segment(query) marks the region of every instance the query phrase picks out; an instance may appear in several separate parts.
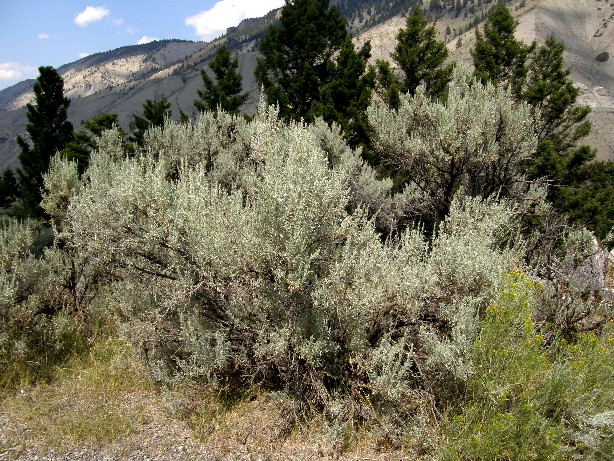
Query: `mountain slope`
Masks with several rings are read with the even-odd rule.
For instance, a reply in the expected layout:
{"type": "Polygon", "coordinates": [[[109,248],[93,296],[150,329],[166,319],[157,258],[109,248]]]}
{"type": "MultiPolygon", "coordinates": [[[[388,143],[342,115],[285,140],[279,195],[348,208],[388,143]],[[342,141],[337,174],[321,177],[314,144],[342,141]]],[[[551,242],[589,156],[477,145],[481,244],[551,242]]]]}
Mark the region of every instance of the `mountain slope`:
{"type": "MultiPolygon", "coordinates": [[[[585,142],[598,149],[598,158],[614,160],[614,134],[611,129],[614,119],[614,63],[611,59],[602,63],[595,59],[604,50],[614,54],[614,3],[598,0],[530,0],[525,2],[526,6],[520,9],[511,8],[519,21],[516,36],[526,43],[536,41],[543,44],[549,36],[553,35],[565,45],[565,66],[571,69],[571,77],[580,91],[578,103],[589,106],[593,109],[590,117],[594,128],[585,142]]],[[[462,47],[456,48],[457,39],[448,44],[452,59],[471,63],[470,51],[475,43],[475,31],[469,31],[461,36],[462,47]]]]}
{"type": "MultiPolygon", "coordinates": [[[[143,101],[164,95],[171,102],[173,113],[178,116],[180,109],[190,115],[197,90],[202,87],[200,71],[211,57],[217,43],[173,42],[157,42],[153,44],[130,47],[92,56],[58,69],[65,81],[65,93],[71,100],[68,117],[77,130],[83,121],[103,112],[118,112],[120,124],[125,127],[129,126],[133,113],[141,112],[143,101]]],[[[0,98],[0,163],[0,169],[17,166],[17,147],[14,140],[17,135],[25,133],[26,118],[24,105],[32,98],[31,87],[33,80],[3,91],[0,98]]],[[[245,50],[239,54],[240,70],[244,77],[244,87],[253,91],[249,105],[254,106],[257,99],[256,88],[253,76],[256,53],[245,50]]]]}
{"type": "MultiPolygon", "coordinates": [[[[256,61],[257,41],[276,18],[279,10],[275,10],[261,18],[244,20],[239,26],[230,29],[225,37],[208,43],[174,40],[157,41],[142,45],[128,46],[90,56],[58,68],[65,82],[65,93],[71,100],[68,116],[75,129],[79,129],[83,121],[103,112],[118,113],[120,125],[127,128],[132,120],[132,114],[141,112],[144,100],[164,96],[168,98],[174,115],[178,117],[181,109],[188,114],[194,113],[192,103],[203,84],[200,75],[200,69],[210,70],[206,65],[213,56],[216,47],[225,40],[239,58],[239,70],[243,76],[243,87],[251,94],[245,106],[253,110],[259,97],[253,73],[256,61]]],[[[33,80],[29,80],[0,91],[0,171],[18,166],[18,148],[15,141],[17,135],[25,136],[26,116],[25,104],[31,100],[33,80]]]]}
{"type": "MultiPolygon", "coordinates": [[[[140,112],[144,100],[166,95],[176,117],[181,109],[188,114],[194,113],[192,103],[202,85],[199,72],[212,57],[216,46],[224,40],[238,56],[244,89],[251,94],[245,106],[248,112],[253,111],[258,99],[258,90],[253,74],[256,62],[258,41],[279,15],[278,9],[261,18],[249,19],[228,30],[227,35],[211,43],[173,40],[125,47],[92,55],[58,69],[65,81],[65,91],[71,102],[69,117],[77,130],[83,121],[102,112],[118,112],[121,125],[128,128],[133,113],[140,112]]],[[[614,24],[609,24],[614,17],[614,7],[601,0],[513,0],[508,4],[519,20],[517,35],[528,43],[534,39],[541,43],[552,33],[566,45],[565,63],[572,69],[572,77],[581,89],[580,102],[591,106],[594,129],[589,142],[600,150],[600,157],[614,159],[614,134],[610,128],[614,121],[614,60],[598,63],[594,58],[603,51],[611,50],[614,42],[614,24]]],[[[405,25],[404,15],[418,0],[332,0],[344,14],[359,43],[371,40],[374,59],[387,59],[395,45],[397,30],[405,25]]],[[[459,12],[449,8],[453,1],[424,0],[425,12],[437,19],[436,25],[441,39],[447,39],[452,59],[471,62],[470,51],[474,43],[474,30],[457,35],[480,21],[495,2],[480,2],[483,8],[477,8],[478,0],[469,0],[467,8],[459,12]]],[[[25,133],[25,104],[31,97],[32,79],[0,91],[0,169],[17,166],[17,148],[14,138],[25,133]]]]}

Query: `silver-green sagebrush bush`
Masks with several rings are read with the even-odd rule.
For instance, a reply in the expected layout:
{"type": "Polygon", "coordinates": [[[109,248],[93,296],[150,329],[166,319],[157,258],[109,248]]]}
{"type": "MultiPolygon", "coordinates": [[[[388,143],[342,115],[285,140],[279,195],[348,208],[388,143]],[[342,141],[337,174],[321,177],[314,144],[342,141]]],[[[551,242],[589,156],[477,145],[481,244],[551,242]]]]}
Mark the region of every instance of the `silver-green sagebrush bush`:
{"type": "MultiPolygon", "coordinates": [[[[368,110],[378,144],[401,166],[409,184],[398,194],[389,179],[381,179],[342,138],[340,130],[320,120],[311,125],[281,123],[276,109],[262,104],[252,122],[220,112],[203,114],[192,124],[169,122],[146,133],[143,148],[130,157],[124,154],[118,130],[105,131],[82,178],[70,161],[55,158],[45,179],[44,209],[53,219],[56,241],[43,260],[62,288],[54,297],[74,311],[81,311],[104,289],[107,304],[120,312],[126,330],[157,380],[170,386],[185,379],[201,380],[231,392],[254,386],[286,391],[295,398],[301,411],[320,410],[330,421],[343,422],[358,420],[377,422],[386,435],[395,434],[410,413],[431,404],[458,418],[442,426],[450,440],[478,432],[476,444],[457,445],[465,452],[444,451],[442,456],[457,459],[489,459],[491,443],[516,443],[532,431],[544,429],[547,443],[540,451],[582,442],[589,454],[607,447],[609,407],[601,403],[578,417],[579,398],[597,387],[589,376],[604,376],[611,356],[599,348],[602,366],[585,369],[584,387],[567,399],[568,414],[555,417],[521,405],[507,412],[508,379],[530,378],[532,395],[513,401],[557,409],[553,389],[577,385],[567,379],[574,360],[559,359],[560,371],[551,387],[538,387],[538,378],[553,367],[543,351],[568,329],[570,316],[580,304],[595,313],[581,290],[568,289],[557,295],[556,280],[573,280],[573,258],[583,256],[587,235],[564,232],[548,241],[541,230],[554,225],[540,187],[525,187],[519,166],[536,146],[527,107],[513,104],[507,92],[472,81],[466,70],[458,68],[446,104],[430,102],[419,88],[414,97],[403,97],[398,114],[377,103],[368,110]],[[501,360],[490,370],[488,352],[506,354],[517,345],[513,337],[500,344],[492,338],[514,329],[517,304],[501,294],[509,290],[506,274],[532,271],[544,279],[530,304],[522,304],[521,318],[539,322],[522,339],[532,340],[518,362],[501,360]],[[432,219],[433,229],[405,225],[418,215],[432,219]],[[575,300],[562,312],[556,308],[563,295],[575,300]],[[567,250],[553,253],[562,235],[567,235],[567,250]],[[509,439],[497,438],[497,427],[507,427],[509,439]],[[532,221],[540,222],[533,234],[522,230],[532,221]],[[558,278],[543,277],[548,267],[557,270],[558,278]],[[550,342],[533,340],[545,331],[550,342]],[[507,316],[494,318],[498,305],[507,316]],[[489,397],[497,396],[496,406],[489,406],[489,397]]],[[[12,302],[18,265],[32,264],[26,228],[14,228],[2,250],[2,303],[12,302]]]]}
{"type": "Polygon", "coordinates": [[[520,165],[535,151],[537,140],[533,130],[533,120],[528,105],[514,103],[508,91],[492,84],[483,85],[476,81],[467,68],[460,64],[455,67],[446,102],[434,102],[426,94],[422,85],[413,96],[402,94],[398,110],[390,108],[385,102],[376,100],[367,111],[376,149],[391,165],[393,170],[407,178],[407,187],[411,194],[411,208],[416,216],[429,216],[439,221],[447,217],[453,197],[461,190],[471,196],[485,198],[494,195],[513,197],[523,190],[520,165]]]}
{"type": "MultiPolygon", "coordinates": [[[[507,243],[514,214],[511,202],[458,197],[449,203],[450,214],[428,241],[417,228],[404,231],[385,243],[375,228],[394,231],[407,210],[407,194],[391,194],[392,182],[378,177],[342,140],[339,129],[319,122],[312,126],[281,124],[274,108],[262,106],[252,122],[222,113],[204,113],[193,125],[169,123],[146,134],[143,150],[133,157],[122,156],[116,133],[108,132],[91,159],[85,178],[69,200],[51,189],[48,198],[59,210],[68,201],[67,214],[57,213],[64,223],[63,234],[84,262],[106,270],[115,288],[115,297],[149,366],[159,380],[172,382],[183,377],[204,379],[230,389],[252,384],[285,389],[313,408],[321,408],[336,418],[371,417],[378,408],[407,407],[412,388],[437,389],[449,376],[462,382],[472,368],[466,353],[477,332],[479,317],[498,289],[501,274],[522,264],[520,252],[507,243]],[[338,400],[354,399],[340,415],[338,400]]],[[[48,184],[71,183],[67,165],[57,163],[48,184]]]]}

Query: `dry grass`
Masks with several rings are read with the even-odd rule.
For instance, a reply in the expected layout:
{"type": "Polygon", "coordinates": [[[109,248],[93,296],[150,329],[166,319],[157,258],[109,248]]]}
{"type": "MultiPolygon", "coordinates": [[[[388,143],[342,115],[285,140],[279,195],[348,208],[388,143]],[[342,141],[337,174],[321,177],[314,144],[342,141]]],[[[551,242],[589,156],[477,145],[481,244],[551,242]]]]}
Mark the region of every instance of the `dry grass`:
{"type": "Polygon", "coordinates": [[[71,360],[64,369],[58,371],[55,380],[49,384],[40,384],[15,396],[6,398],[2,403],[2,414],[24,430],[13,430],[12,438],[5,436],[5,445],[38,445],[63,450],[76,445],[85,446],[99,445],[116,441],[129,436],[145,420],[145,404],[141,396],[152,389],[145,372],[134,357],[130,344],[116,339],[107,339],[95,345],[87,356],[71,360]]]}
{"type": "Polygon", "coordinates": [[[368,429],[332,424],[317,416],[308,421],[300,419],[294,402],[283,393],[254,391],[229,400],[207,387],[186,383],[174,390],[160,393],[155,389],[128,342],[116,339],[106,339],[98,342],[86,356],[74,359],[57,372],[53,382],[26,389],[27,395],[13,394],[0,402],[0,459],[32,459],[35,455],[49,459],[70,459],[76,452],[81,459],[100,459],[103,455],[112,459],[138,458],[175,459],[201,459],[242,460],[262,459],[275,460],[379,460],[426,459],[419,439],[431,436],[427,432],[413,431],[400,444],[392,445],[380,433],[368,429]]]}
{"type": "Polygon", "coordinates": [[[209,450],[222,459],[307,460],[417,460],[426,459],[430,451],[430,443],[436,436],[431,417],[418,418],[410,423],[411,429],[393,444],[381,428],[363,427],[346,422],[337,423],[327,420],[321,415],[313,415],[307,421],[299,410],[295,401],[282,392],[270,392],[258,391],[230,401],[221,397],[210,389],[197,389],[186,387],[177,392],[166,401],[187,402],[191,396],[192,407],[183,415],[195,438],[209,450]]]}

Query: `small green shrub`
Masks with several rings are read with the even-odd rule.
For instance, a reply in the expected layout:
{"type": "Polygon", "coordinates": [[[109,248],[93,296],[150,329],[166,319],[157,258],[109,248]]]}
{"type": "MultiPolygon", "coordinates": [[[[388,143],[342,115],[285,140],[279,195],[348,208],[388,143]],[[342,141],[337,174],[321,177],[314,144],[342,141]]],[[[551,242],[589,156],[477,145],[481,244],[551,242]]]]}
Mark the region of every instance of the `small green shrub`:
{"type": "Polygon", "coordinates": [[[472,349],[473,373],[467,384],[469,398],[459,415],[452,414],[444,426],[450,441],[439,453],[439,458],[446,460],[485,460],[502,459],[535,460],[577,459],[607,459],[607,454],[611,452],[614,423],[612,403],[614,395],[614,340],[610,326],[598,337],[591,333],[580,337],[576,344],[568,344],[562,341],[545,350],[543,341],[531,319],[531,303],[534,284],[519,273],[513,273],[495,304],[488,308],[479,337],[472,349]]]}
{"type": "Polygon", "coordinates": [[[596,60],[599,62],[605,62],[609,60],[609,53],[606,51],[605,51],[596,56],[596,60]]]}

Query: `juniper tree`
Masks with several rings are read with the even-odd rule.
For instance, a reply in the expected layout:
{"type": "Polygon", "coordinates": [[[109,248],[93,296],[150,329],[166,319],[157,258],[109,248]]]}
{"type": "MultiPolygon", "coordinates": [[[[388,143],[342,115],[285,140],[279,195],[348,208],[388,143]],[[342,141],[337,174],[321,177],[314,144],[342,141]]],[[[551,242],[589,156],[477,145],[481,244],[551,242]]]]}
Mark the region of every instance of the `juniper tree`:
{"type": "Polygon", "coordinates": [[[261,41],[259,49],[261,55],[258,59],[255,74],[256,80],[263,90],[269,104],[279,104],[281,116],[287,120],[299,120],[308,116],[314,102],[320,100],[320,89],[331,81],[331,64],[334,55],[340,51],[348,35],[346,23],[337,9],[329,4],[329,0],[290,0],[282,7],[279,25],[272,25],[261,41]]]}
{"type": "Polygon", "coordinates": [[[202,112],[206,110],[216,111],[220,108],[225,111],[234,114],[238,113],[240,107],[248,98],[248,93],[242,93],[242,79],[241,74],[237,72],[238,66],[238,59],[236,56],[232,59],[229,51],[226,45],[221,45],[217,49],[213,60],[208,64],[215,76],[216,81],[215,83],[203,68],[200,73],[204,86],[204,90],[197,90],[199,98],[194,101],[194,106],[198,111],[202,112]]]}
{"type": "Polygon", "coordinates": [[[38,69],[40,74],[33,87],[34,97],[34,102],[26,105],[26,114],[28,121],[26,128],[31,144],[19,135],[16,140],[21,151],[19,157],[20,167],[17,171],[19,183],[19,194],[21,201],[17,213],[33,217],[42,217],[43,213],[40,207],[41,193],[43,185],[43,174],[48,170],[51,158],[59,151],[63,149],[73,139],[73,126],[67,119],[67,112],[70,102],[64,95],[63,88],[63,80],[54,68],[50,66],[43,66],[38,69]]]}

